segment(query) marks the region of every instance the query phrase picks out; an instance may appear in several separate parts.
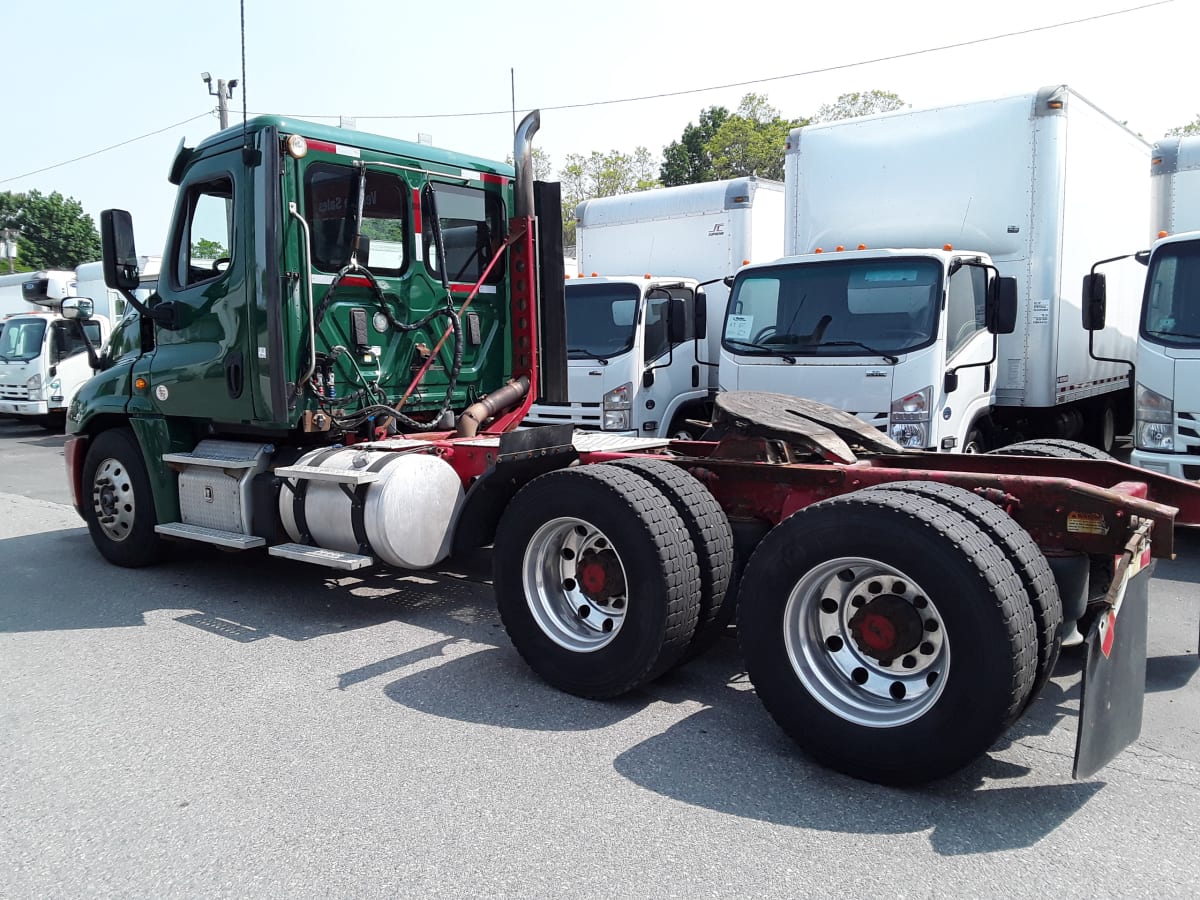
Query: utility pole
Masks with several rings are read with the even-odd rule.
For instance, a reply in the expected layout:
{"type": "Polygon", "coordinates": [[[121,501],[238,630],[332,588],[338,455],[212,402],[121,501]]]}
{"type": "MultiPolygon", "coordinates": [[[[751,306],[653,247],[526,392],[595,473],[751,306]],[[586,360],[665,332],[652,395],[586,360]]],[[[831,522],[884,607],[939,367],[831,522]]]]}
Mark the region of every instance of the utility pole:
{"type": "Polygon", "coordinates": [[[17,231],[6,227],[3,230],[3,244],[4,254],[8,261],[9,273],[15,272],[16,242],[17,231]]]}
{"type": "Polygon", "coordinates": [[[211,73],[203,72],[201,77],[208,87],[209,95],[218,97],[218,108],[220,128],[224,131],[228,126],[228,107],[227,100],[232,97],[232,90],[240,84],[236,78],[227,82],[223,79],[218,79],[216,90],[213,89],[211,73]]]}

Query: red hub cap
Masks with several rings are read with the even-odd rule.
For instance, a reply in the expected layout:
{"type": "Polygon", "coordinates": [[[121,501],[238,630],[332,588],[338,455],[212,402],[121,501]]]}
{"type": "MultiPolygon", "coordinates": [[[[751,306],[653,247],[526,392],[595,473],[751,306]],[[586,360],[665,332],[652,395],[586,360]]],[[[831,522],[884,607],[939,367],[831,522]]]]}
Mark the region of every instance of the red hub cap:
{"type": "Polygon", "coordinates": [[[908,653],[918,646],[923,636],[923,624],[920,614],[904,598],[888,594],[883,594],[875,597],[858,611],[848,623],[855,642],[863,653],[880,660],[891,660],[908,653]]]}

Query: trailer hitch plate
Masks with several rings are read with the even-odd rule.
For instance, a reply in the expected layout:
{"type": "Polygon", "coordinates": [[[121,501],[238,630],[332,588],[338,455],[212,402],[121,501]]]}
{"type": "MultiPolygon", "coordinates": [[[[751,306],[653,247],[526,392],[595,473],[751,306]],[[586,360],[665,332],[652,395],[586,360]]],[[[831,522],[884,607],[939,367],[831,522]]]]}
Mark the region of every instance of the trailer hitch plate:
{"type": "Polygon", "coordinates": [[[1145,688],[1149,586],[1154,568],[1150,547],[1150,523],[1145,523],[1134,532],[1117,562],[1111,587],[1105,598],[1105,607],[1089,627],[1086,640],[1087,652],[1083,675],[1073,777],[1077,779],[1088,778],[1101,769],[1139,736],[1142,722],[1145,688]]]}

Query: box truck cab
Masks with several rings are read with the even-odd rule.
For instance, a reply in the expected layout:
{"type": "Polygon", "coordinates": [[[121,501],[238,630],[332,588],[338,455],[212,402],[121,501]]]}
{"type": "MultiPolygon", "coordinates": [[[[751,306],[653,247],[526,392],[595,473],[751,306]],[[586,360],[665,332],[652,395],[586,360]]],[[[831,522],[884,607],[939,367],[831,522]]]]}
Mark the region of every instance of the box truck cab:
{"type": "Polygon", "coordinates": [[[774,389],[839,406],[891,431],[905,446],[956,452],[992,449],[1028,437],[1082,438],[1107,449],[1131,425],[1132,393],[1128,365],[1112,360],[1132,357],[1143,269],[1130,259],[1109,269],[1110,323],[1094,340],[1097,359],[1089,355],[1088,336],[1080,327],[1080,281],[1095,260],[1116,256],[1142,240],[1149,215],[1144,176],[1150,145],[1063,85],[1029,94],[918,111],[904,111],[793,129],[785,155],[786,250],[813,272],[794,276],[801,294],[780,303],[798,322],[770,322],[782,335],[760,334],[765,325],[735,319],[746,312],[730,307],[721,360],[723,389],[774,389]],[[994,361],[983,318],[970,316],[973,302],[978,311],[987,266],[1017,281],[1019,311],[1011,333],[1001,333],[994,361]],[[914,413],[929,422],[926,430],[901,428],[914,413]]]}
{"type": "Polygon", "coordinates": [[[65,412],[76,391],[93,373],[89,361],[84,333],[96,349],[109,337],[110,327],[107,319],[97,317],[84,322],[67,319],[56,313],[47,311],[16,314],[7,318],[0,339],[0,412],[53,428],[61,427],[65,420],[65,412]]]}
{"type": "Polygon", "coordinates": [[[722,280],[747,262],[779,258],[783,250],[783,186],[777,182],[745,177],[721,181],[665,188],[588,200],[577,207],[578,280],[567,278],[566,301],[570,380],[568,402],[555,406],[537,402],[526,421],[538,424],[573,422],[577,427],[684,439],[698,437],[711,415],[716,388],[720,332],[728,291],[722,280]],[[670,321],[673,297],[681,319],[670,321]],[[675,340],[663,338],[674,327],[675,340]]]}
{"type": "Polygon", "coordinates": [[[1151,167],[1151,226],[1156,237],[1150,251],[1138,334],[1134,407],[1134,450],[1130,461],[1142,468],[1190,480],[1200,480],[1200,229],[1200,135],[1167,138],[1154,145],[1151,167]]]}
{"type": "Polygon", "coordinates": [[[722,338],[721,385],[724,390],[777,392],[813,398],[849,411],[907,447],[924,448],[962,441],[982,443],[969,429],[990,404],[989,366],[994,360],[994,334],[1011,330],[1016,307],[1015,280],[1001,279],[987,255],[946,250],[898,249],[809,254],[743,268],[735,279],[722,338]]]}
{"type": "Polygon", "coordinates": [[[628,435],[666,435],[694,438],[701,429],[687,420],[690,411],[699,416],[710,395],[707,372],[703,370],[701,343],[707,341],[707,302],[695,279],[616,276],[572,279],[565,285],[569,403],[559,404],[536,403],[526,421],[530,424],[560,424],[569,422],[586,429],[597,429],[628,435]]]}

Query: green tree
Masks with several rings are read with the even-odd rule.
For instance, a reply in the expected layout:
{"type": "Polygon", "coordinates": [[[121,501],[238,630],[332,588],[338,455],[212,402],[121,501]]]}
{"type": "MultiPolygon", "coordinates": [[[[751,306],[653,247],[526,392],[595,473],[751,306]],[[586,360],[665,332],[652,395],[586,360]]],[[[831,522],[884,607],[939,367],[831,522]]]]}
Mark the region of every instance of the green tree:
{"type": "Polygon", "coordinates": [[[1200,115],[1196,115],[1198,116],[1190,123],[1172,128],[1166,132],[1166,136],[1182,136],[1200,133],[1200,115]]]}
{"type": "MultiPolygon", "coordinates": [[[[533,147],[531,151],[531,158],[532,162],[534,179],[541,181],[547,181],[552,176],[553,170],[551,158],[548,153],[539,147],[533,147]]],[[[514,165],[513,155],[509,153],[506,157],[506,162],[510,165],[514,165]]]]}
{"type": "Polygon", "coordinates": [[[45,195],[35,189],[24,194],[0,193],[0,215],[8,226],[19,230],[19,262],[32,269],[54,268],[71,269],[83,262],[99,259],[101,252],[100,236],[91,217],[84,212],[80,203],[72,198],[65,198],[57,192],[45,195]]]}
{"type": "Polygon", "coordinates": [[[210,259],[215,260],[227,257],[229,254],[220,242],[205,238],[202,238],[191,245],[191,257],[198,259],[210,259]]]}
{"type": "Polygon", "coordinates": [[[811,122],[825,122],[869,115],[904,108],[906,105],[898,95],[892,92],[877,90],[861,92],[842,93],[832,104],[823,104],[812,118],[811,122]]]}
{"type": "Polygon", "coordinates": [[[656,176],[659,165],[647,148],[638,146],[631,155],[615,150],[605,153],[594,151],[586,157],[581,154],[568,154],[566,163],[559,173],[561,185],[564,227],[564,247],[574,246],[575,240],[575,208],[584,200],[650,189],[661,186],[656,176]]]}
{"type": "Polygon", "coordinates": [[[723,121],[704,148],[711,160],[713,179],[722,179],[756,174],[761,177],[780,180],[783,176],[785,142],[791,129],[808,123],[807,119],[785,120],[763,95],[749,93],[743,98],[736,112],[723,121]]]}
{"type": "Polygon", "coordinates": [[[664,160],[660,170],[660,180],[664,186],[673,186],[698,183],[715,180],[711,158],[705,147],[721,126],[730,116],[729,110],[719,106],[712,106],[700,112],[698,125],[688,122],[679,141],[674,141],[664,148],[664,160]]]}

